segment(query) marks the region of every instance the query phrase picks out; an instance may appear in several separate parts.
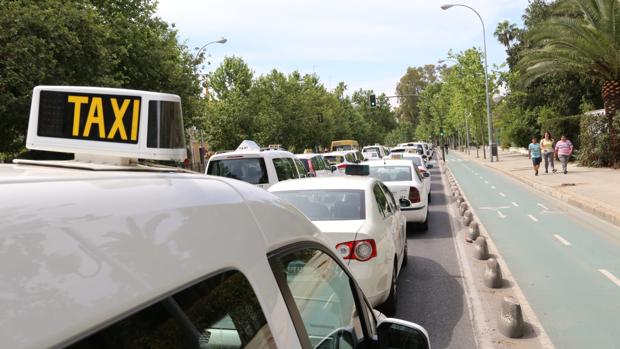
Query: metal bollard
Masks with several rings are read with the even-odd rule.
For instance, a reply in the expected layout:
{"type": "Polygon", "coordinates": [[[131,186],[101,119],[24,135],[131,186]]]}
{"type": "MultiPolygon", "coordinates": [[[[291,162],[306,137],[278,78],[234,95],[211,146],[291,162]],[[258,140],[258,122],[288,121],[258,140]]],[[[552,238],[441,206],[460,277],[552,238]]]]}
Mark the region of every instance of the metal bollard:
{"type": "Polygon", "coordinates": [[[519,338],[523,336],[524,332],[524,322],[521,308],[519,303],[512,297],[504,297],[501,306],[501,308],[498,320],[498,328],[501,333],[507,337],[512,338],[519,338]]]}
{"type": "Polygon", "coordinates": [[[474,257],[479,260],[487,260],[489,257],[488,253],[488,249],[485,237],[481,236],[475,240],[474,245],[474,257]]]}
{"type": "Polygon", "coordinates": [[[483,279],[484,277],[484,283],[487,287],[492,288],[502,288],[502,276],[501,269],[499,264],[495,258],[489,258],[486,264],[483,279]]]}

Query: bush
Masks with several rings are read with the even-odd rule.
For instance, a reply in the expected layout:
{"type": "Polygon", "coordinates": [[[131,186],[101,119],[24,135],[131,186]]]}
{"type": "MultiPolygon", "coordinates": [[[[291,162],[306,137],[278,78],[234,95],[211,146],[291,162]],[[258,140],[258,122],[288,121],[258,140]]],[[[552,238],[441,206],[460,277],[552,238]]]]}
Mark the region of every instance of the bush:
{"type": "Polygon", "coordinates": [[[545,131],[549,131],[556,141],[560,139],[561,135],[564,134],[573,144],[576,149],[580,149],[580,131],[582,115],[578,115],[574,116],[550,118],[540,121],[541,137],[543,136],[545,131]]]}
{"type": "Polygon", "coordinates": [[[609,137],[607,120],[605,115],[586,115],[581,116],[579,140],[580,146],[577,158],[582,166],[597,167],[602,167],[609,166],[611,162],[611,156],[609,146],[609,137]]]}

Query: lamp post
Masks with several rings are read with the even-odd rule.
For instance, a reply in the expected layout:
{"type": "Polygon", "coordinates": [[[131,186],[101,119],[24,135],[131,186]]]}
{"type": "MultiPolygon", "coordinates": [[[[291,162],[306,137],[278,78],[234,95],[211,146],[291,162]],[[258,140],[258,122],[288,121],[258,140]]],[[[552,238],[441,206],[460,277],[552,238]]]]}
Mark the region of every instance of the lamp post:
{"type": "Polygon", "coordinates": [[[485,68],[485,83],[486,105],[487,110],[488,132],[488,140],[490,148],[491,153],[489,158],[492,163],[493,161],[493,150],[496,146],[493,142],[493,129],[491,111],[490,98],[489,89],[487,60],[486,35],[485,27],[484,22],[482,18],[478,12],[473,8],[467,5],[461,4],[445,4],[440,7],[443,10],[447,10],[453,7],[459,6],[467,8],[475,13],[478,17],[482,25],[483,35],[484,54],[485,68]]]}
{"type": "Polygon", "coordinates": [[[194,58],[197,58],[198,56],[207,46],[215,43],[224,44],[227,42],[227,39],[223,37],[220,38],[220,39],[213,41],[209,42],[204,45],[194,54],[194,58]]]}

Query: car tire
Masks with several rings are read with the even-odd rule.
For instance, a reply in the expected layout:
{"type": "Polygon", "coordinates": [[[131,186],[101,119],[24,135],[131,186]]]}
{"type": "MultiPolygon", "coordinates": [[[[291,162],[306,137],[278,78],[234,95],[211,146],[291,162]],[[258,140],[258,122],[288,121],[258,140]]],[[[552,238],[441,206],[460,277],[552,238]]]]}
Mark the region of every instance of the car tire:
{"type": "Polygon", "coordinates": [[[394,264],[393,272],[392,275],[392,279],[390,287],[390,292],[388,297],[385,302],[381,306],[381,311],[387,316],[392,316],[396,313],[397,303],[397,298],[396,294],[397,290],[397,271],[396,264],[394,264]]]}

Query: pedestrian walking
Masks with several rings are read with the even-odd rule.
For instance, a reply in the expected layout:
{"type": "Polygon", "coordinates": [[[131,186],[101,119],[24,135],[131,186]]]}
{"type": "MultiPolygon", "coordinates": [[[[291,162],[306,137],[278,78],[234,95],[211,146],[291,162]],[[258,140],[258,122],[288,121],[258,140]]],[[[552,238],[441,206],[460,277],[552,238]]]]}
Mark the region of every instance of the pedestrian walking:
{"type": "Polygon", "coordinates": [[[561,137],[560,141],[557,142],[555,146],[555,154],[559,159],[562,165],[563,174],[567,174],[567,167],[568,161],[574,149],[572,144],[563,133],[561,137]]]}
{"type": "Polygon", "coordinates": [[[532,160],[535,176],[538,176],[539,167],[542,160],[541,153],[541,146],[538,142],[537,136],[532,138],[532,143],[529,144],[528,149],[528,158],[532,160]]]}
{"type": "Polygon", "coordinates": [[[551,135],[550,132],[546,131],[543,138],[540,143],[543,153],[544,165],[545,169],[545,173],[548,173],[549,165],[550,165],[553,173],[557,172],[554,166],[554,140],[551,135]]]}

